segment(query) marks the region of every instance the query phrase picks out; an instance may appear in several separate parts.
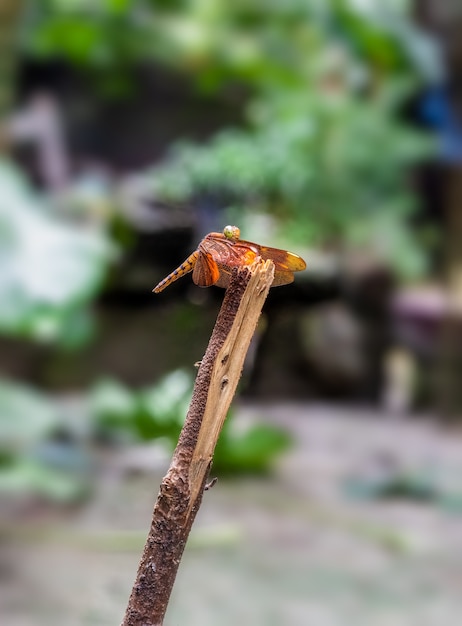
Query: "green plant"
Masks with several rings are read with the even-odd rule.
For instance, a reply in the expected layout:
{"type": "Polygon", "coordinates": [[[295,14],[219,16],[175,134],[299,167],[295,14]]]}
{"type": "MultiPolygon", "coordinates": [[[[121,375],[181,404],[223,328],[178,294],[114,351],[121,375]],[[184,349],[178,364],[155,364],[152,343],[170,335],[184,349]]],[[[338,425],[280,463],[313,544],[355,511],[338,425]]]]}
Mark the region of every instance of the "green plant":
{"type": "Polygon", "coordinates": [[[438,60],[430,41],[411,23],[407,1],[358,3],[352,0],[305,0],[238,2],[191,0],[172,2],[129,0],[100,2],[97,9],[87,0],[32,2],[23,26],[23,48],[36,57],[62,57],[98,79],[94,82],[123,92],[137,64],[155,61],[170,71],[184,76],[205,96],[216,93],[244,111],[244,125],[225,129],[203,145],[180,140],[165,159],[148,173],[155,196],[177,201],[211,195],[228,209],[228,219],[239,221],[249,238],[261,238],[263,225],[270,224],[276,244],[287,245],[288,241],[312,245],[381,247],[378,253],[405,275],[417,275],[424,267],[424,247],[408,225],[416,202],[407,180],[409,168],[434,150],[431,142],[399,118],[402,104],[420,82],[438,76],[438,60]],[[263,214],[271,220],[254,220],[263,214]]]}
{"type": "Polygon", "coordinates": [[[90,337],[92,327],[88,306],[102,286],[109,263],[113,256],[112,245],[105,231],[76,225],[71,218],[59,213],[58,208],[43,200],[28,185],[25,179],[11,164],[4,160],[0,164],[0,184],[2,191],[0,202],[0,257],[2,268],[0,276],[0,333],[7,335],[48,342],[58,343],[63,347],[76,347],[90,337]]]}
{"type": "MultiPolygon", "coordinates": [[[[54,501],[64,502],[79,499],[89,494],[95,458],[92,452],[96,444],[129,444],[158,440],[171,452],[176,445],[190,401],[193,381],[189,373],[179,370],[167,375],[155,385],[138,391],[132,391],[112,380],[99,381],[86,396],[82,396],[77,412],[65,402],[56,400],[22,385],[0,380],[0,496],[38,494],[54,501]]],[[[290,438],[284,430],[263,424],[254,424],[244,427],[229,416],[215,452],[213,471],[221,475],[253,474],[267,472],[276,458],[290,446],[290,438]]]]}
{"type": "MultiPolygon", "coordinates": [[[[113,246],[105,228],[80,223],[63,208],[39,197],[13,165],[5,160],[0,163],[0,184],[2,191],[0,204],[0,335],[58,345],[63,349],[76,349],[91,337],[93,330],[91,303],[102,287],[109,264],[113,256],[113,246]]],[[[34,492],[62,501],[73,500],[84,495],[88,489],[87,460],[84,444],[75,433],[69,433],[65,415],[57,403],[45,395],[6,380],[0,381],[0,492],[18,495],[34,492]],[[63,432],[67,433],[64,441],[60,438],[63,432]]]]}
{"type": "Polygon", "coordinates": [[[46,396],[23,386],[0,380],[0,496],[10,495],[16,498],[33,494],[42,496],[58,502],[67,502],[82,498],[89,490],[89,480],[90,464],[82,439],[71,429],[65,413],[60,405],[46,396]]]}
{"type": "Polygon", "coordinates": [[[187,40],[175,39],[175,20],[180,21],[180,12],[191,28],[195,25],[203,43],[201,62],[194,65],[195,78],[202,89],[216,90],[239,81],[249,89],[243,104],[246,114],[245,127],[223,130],[203,145],[183,141],[174,146],[165,160],[150,171],[154,194],[169,199],[218,197],[221,204],[228,207],[229,218],[242,223],[249,238],[260,236],[263,222],[254,217],[265,214],[271,217],[272,228],[284,245],[290,240],[313,245],[378,247],[379,254],[404,274],[413,275],[423,270],[423,251],[409,227],[409,218],[415,208],[415,199],[407,179],[410,168],[435,149],[432,141],[400,119],[400,108],[421,77],[431,49],[423,45],[423,38],[411,25],[403,11],[381,12],[375,3],[376,13],[361,14],[350,2],[334,1],[323,4],[308,2],[268,3],[249,6],[239,3],[225,9],[222,3],[205,16],[194,2],[170,17],[168,23],[183,60],[189,54],[194,57],[194,45],[187,40]]]}
{"type": "MultiPolygon", "coordinates": [[[[105,439],[140,441],[148,441],[159,438],[165,442],[170,451],[174,450],[189,405],[193,383],[192,377],[183,370],[177,370],[162,378],[155,386],[135,392],[130,391],[118,383],[109,380],[98,383],[89,396],[89,411],[95,432],[105,439]]],[[[290,445],[290,439],[286,432],[278,428],[262,424],[253,424],[245,428],[237,427],[232,417],[228,416],[217,446],[214,458],[214,471],[224,474],[258,473],[268,471],[274,459],[290,445]]]]}

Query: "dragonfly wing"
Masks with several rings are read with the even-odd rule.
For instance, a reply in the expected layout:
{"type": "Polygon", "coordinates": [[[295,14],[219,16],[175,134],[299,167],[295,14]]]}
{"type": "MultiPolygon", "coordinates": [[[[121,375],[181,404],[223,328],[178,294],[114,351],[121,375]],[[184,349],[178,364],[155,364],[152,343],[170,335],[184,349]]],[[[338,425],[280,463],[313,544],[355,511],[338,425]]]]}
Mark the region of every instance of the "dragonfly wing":
{"type": "Polygon", "coordinates": [[[259,254],[258,250],[258,246],[249,242],[234,241],[226,239],[220,233],[211,233],[201,243],[201,250],[211,255],[220,268],[230,268],[250,265],[256,259],[259,254]]]}
{"type": "Polygon", "coordinates": [[[220,266],[220,275],[218,281],[214,284],[219,287],[226,288],[229,286],[231,277],[231,271],[228,267],[220,266]]]}
{"type": "MultiPolygon", "coordinates": [[[[292,271],[286,270],[275,270],[274,278],[271,286],[273,287],[280,286],[292,283],[294,280],[294,275],[292,271]]],[[[228,287],[230,282],[231,276],[231,269],[220,265],[220,276],[218,280],[215,284],[215,286],[226,288],[228,287]]]]}
{"type": "MultiPolygon", "coordinates": [[[[280,271],[275,273],[274,278],[271,286],[273,287],[288,284],[294,281],[294,274],[290,271],[280,271]]],[[[226,288],[229,286],[230,280],[232,275],[230,269],[221,266],[220,271],[220,276],[219,280],[215,284],[215,286],[226,288]]]]}
{"type": "Polygon", "coordinates": [[[208,287],[216,284],[220,277],[220,271],[216,262],[211,254],[206,252],[201,251],[197,259],[193,272],[193,279],[194,283],[201,287],[208,287]]]}
{"type": "Polygon", "coordinates": [[[276,269],[276,274],[279,270],[292,272],[299,271],[303,271],[306,267],[306,263],[300,256],[285,250],[263,246],[259,246],[259,255],[265,260],[269,259],[273,261],[276,269]]]}
{"type": "Polygon", "coordinates": [[[275,270],[274,278],[271,286],[273,287],[285,285],[294,282],[294,275],[292,271],[288,270],[283,271],[281,270],[275,270]]]}
{"type": "Polygon", "coordinates": [[[235,236],[230,237],[222,233],[209,233],[200,243],[198,249],[191,254],[183,263],[156,286],[153,291],[158,293],[182,276],[193,271],[193,282],[202,287],[216,285],[225,288],[229,286],[232,268],[238,267],[249,267],[259,256],[264,260],[271,260],[275,267],[275,274],[273,286],[288,284],[294,281],[293,272],[305,270],[306,262],[296,254],[283,250],[264,246],[251,242],[238,239],[239,233],[235,236]]]}

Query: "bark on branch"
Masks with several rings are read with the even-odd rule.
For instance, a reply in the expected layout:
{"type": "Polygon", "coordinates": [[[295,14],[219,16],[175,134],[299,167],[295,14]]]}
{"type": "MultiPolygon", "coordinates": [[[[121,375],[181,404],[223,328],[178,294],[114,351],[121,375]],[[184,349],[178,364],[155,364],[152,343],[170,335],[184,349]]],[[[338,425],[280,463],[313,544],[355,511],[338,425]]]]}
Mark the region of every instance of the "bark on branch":
{"type": "Polygon", "coordinates": [[[273,279],[275,265],[270,261],[260,261],[255,262],[251,267],[234,270],[230,285],[226,292],[209,344],[200,366],[195,383],[191,401],[184,425],[168,471],[162,482],[153,513],[152,522],[122,626],[162,626],[174,581],[187,539],[200,504],[212,462],[214,450],[241,374],[245,357],[265,300],[273,279]]]}

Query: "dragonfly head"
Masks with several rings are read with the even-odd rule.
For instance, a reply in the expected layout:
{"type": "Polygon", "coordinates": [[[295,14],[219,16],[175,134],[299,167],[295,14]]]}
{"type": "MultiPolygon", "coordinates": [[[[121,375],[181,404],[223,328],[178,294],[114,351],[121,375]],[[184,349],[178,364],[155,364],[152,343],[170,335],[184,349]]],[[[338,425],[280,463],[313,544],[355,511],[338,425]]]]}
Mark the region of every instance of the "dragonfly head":
{"type": "Polygon", "coordinates": [[[227,239],[234,240],[238,240],[240,237],[240,229],[236,226],[227,225],[223,230],[223,234],[227,239]]]}

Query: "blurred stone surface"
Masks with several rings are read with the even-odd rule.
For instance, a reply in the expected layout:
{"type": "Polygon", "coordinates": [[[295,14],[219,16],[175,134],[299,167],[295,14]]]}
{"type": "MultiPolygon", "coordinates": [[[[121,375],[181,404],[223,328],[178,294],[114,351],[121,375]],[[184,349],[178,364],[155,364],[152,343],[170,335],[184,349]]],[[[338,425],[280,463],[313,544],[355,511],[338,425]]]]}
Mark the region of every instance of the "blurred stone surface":
{"type": "MultiPolygon", "coordinates": [[[[462,538],[461,514],[434,503],[419,503],[404,499],[351,499],[342,488],[342,482],[353,470],[367,473],[371,460],[388,453],[403,467],[414,468],[430,462],[442,485],[460,490],[462,471],[462,440],[441,428],[430,418],[392,420],[387,415],[353,407],[276,403],[242,405],[235,418],[242,420],[261,420],[286,426],[295,436],[296,445],[268,478],[220,481],[206,494],[182,562],[165,623],[210,626],[230,626],[240,622],[257,626],[280,625],[435,626],[458,624],[462,608],[460,589],[462,538]]],[[[0,594],[0,622],[13,626],[81,626],[85,624],[111,625],[121,622],[148,527],[162,471],[150,471],[145,475],[119,475],[114,482],[100,481],[94,501],[67,519],[44,528],[30,519],[31,530],[16,528],[2,548],[2,584],[0,594]]]]}

